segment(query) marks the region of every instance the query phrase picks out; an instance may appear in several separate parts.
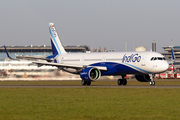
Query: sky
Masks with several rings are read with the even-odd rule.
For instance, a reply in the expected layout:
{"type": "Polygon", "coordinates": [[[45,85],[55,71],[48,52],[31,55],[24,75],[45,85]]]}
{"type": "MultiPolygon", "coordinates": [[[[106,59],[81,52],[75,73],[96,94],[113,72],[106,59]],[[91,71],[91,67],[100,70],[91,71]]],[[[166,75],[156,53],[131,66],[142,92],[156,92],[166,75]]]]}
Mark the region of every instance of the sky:
{"type": "Polygon", "coordinates": [[[50,38],[48,24],[49,22],[53,22],[60,37],[61,41],[63,45],[86,45],[92,48],[106,47],[108,49],[114,49],[117,51],[125,51],[125,39],[127,42],[127,51],[133,51],[133,40],[135,44],[135,47],[140,46],[145,46],[148,50],[152,49],[152,42],[155,41],[157,49],[156,47],[157,52],[162,52],[164,51],[162,47],[171,46],[172,44],[176,46],[180,46],[180,0],[0,0],[0,46],[4,45],[9,46],[16,45],[20,46],[29,45],[50,45],[50,38]]]}

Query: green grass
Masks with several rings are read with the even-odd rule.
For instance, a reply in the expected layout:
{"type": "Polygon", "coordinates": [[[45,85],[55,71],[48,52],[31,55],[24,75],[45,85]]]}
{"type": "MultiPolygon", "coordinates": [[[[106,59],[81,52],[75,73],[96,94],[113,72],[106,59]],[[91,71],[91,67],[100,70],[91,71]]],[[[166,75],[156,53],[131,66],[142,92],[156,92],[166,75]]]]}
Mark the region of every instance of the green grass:
{"type": "Polygon", "coordinates": [[[159,89],[155,88],[151,89],[141,88],[0,88],[0,120],[71,120],[75,119],[82,120],[109,120],[130,119],[134,120],[155,119],[168,119],[172,120],[176,119],[180,119],[180,89],[159,89]]]}

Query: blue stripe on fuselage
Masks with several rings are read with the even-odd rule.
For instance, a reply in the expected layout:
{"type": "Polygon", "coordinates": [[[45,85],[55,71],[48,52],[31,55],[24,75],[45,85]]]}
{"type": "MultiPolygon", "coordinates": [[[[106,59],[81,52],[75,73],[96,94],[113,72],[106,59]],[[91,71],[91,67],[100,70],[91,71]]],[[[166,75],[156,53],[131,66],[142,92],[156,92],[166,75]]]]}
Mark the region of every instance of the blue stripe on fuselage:
{"type": "Polygon", "coordinates": [[[134,68],[142,72],[146,73],[151,74],[152,72],[147,71],[133,65],[127,63],[123,63],[125,64],[132,67],[133,68],[134,68]]]}
{"type": "Polygon", "coordinates": [[[151,72],[142,69],[138,67],[128,64],[123,64],[125,63],[121,64],[112,62],[103,62],[103,65],[100,61],[100,63],[97,63],[89,65],[90,66],[102,66],[107,67],[107,71],[101,73],[103,74],[100,75],[113,75],[128,74],[134,74],[145,73],[149,73],[151,72]]]}

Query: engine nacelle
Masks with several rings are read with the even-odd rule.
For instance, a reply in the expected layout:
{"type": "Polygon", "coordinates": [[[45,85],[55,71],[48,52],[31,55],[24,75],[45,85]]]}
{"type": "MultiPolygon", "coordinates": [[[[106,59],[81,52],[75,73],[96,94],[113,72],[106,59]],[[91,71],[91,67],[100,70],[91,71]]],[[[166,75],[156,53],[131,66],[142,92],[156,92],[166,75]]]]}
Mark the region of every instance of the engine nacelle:
{"type": "Polygon", "coordinates": [[[99,69],[91,67],[89,67],[84,69],[80,72],[80,76],[83,80],[87,80],[94,81],[99,79],[101,75],[101,73],[99,69]]]}
{"type": "Polygon", "coordinates": [[[151,80],[150,81],[150,76],[147,74],[139,74],[141,75],[138,74],[136,76],[135,74],[135,78],[139,81],[142,82],[150,82],[151,80]]]}

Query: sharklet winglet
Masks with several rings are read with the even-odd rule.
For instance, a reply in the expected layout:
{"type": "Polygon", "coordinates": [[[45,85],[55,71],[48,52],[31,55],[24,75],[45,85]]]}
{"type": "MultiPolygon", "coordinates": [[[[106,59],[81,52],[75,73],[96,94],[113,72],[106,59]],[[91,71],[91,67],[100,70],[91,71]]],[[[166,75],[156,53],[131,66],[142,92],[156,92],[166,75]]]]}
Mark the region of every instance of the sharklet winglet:
{"type": "Polygon", "coordinates": [[[5,45],[4,44],[5,51],[7,55],[8,58],[13,60],[17,60],[19,59],[15,59],[10,56],[7,50],[5,45]]]}

